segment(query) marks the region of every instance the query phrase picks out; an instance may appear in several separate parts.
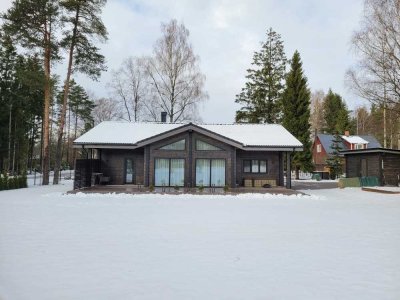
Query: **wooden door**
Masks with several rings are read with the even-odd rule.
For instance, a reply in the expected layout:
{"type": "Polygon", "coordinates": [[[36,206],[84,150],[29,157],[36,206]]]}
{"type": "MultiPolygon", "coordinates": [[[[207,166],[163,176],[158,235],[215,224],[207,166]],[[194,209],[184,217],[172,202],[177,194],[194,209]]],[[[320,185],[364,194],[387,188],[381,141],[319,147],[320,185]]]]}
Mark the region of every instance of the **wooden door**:
{"type": "Polygon", "coordinates": [[[368,172],[367,167],[368,167],[367,160],[368,159],[361,159],[361,176],[364,177],[368,176],[368,172]]]}

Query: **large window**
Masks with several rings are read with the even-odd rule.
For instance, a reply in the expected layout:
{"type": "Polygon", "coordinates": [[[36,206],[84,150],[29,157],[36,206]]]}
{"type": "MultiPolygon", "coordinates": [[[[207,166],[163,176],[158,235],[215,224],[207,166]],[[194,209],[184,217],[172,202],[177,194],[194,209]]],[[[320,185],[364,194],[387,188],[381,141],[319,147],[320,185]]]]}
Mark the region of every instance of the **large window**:
{"type": "Polygon", "coordinates": [[[223,149],[220,149],[220,148],[205,142],[200,140],[196,140],[196,150],[201,151],[220,151],[223,149]]]}
{"type": "Polygon", "coordinates": [[[185,139],[183,139],[176,142],[174,142],[170,144],[168,144],[160,148],[162,150],[185,150],[185,139]]]}
{"type": "Polygon", "coordinates": [[[246,173],[267,173],[267,160],[243,160],[243,172],[246,173]]]}
{"type": "Polygon", "coordinates": [[[163,159],[159,158],[155,160],[155,186],[184,186],[184,159],[163,159]]]}
{"type": "Polygon", "coordinates": [[[196,159],[196,186],[225,186],[225,159],[196,159]]]}

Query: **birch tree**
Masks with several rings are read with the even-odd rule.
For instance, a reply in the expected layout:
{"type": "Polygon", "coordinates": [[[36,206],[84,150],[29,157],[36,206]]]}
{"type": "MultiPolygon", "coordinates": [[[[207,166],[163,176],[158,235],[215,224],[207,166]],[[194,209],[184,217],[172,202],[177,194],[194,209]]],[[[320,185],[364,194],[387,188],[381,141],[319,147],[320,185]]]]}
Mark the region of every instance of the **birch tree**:
{"type": "Polygon", "coordinates": [[[152,95],[151,101],[152,105],[147,107],[148,114],[155,117],[159,115],[161,111],[165,111],[170,123],[186,120],[192,120],[197,118],[197,110],[199,103],[207,99],[208,95],[204,90],[205,76],[201,73],[199,65],[199,57],[195,55],[192,46],[189,41],[189,30],[182,24],[178,24],[177,20],[171,20],[170,22],[161,26],[162,36],[155,44],[153,50],[153,56],[148,59],[146,65],[146,70],[149,77],[150,91],[152,95]]]}

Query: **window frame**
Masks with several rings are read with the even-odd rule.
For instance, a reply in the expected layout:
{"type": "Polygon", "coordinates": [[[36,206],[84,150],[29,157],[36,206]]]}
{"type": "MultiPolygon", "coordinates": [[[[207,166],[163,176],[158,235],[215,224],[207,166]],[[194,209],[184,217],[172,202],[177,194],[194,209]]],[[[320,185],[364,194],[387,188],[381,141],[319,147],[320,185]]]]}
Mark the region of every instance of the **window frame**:
{"type": "Polygon", "coordinates": [[[197,188],[198,187],[201,185],[197,185],[197,163],[199,159],[204,160],[208,160],[209,162],[209,185],[204,185],[203,183],[203,187],[213,187],[211,183],[212,183],[212,161],[215,160],[223,160],[224,162],[225,176],[225,181],[222,186],[214,186],[217,187],[222,187],[226,185],[227,176],[227,163],[225,158],[207,158],[197,157],[195,160],[195,164],[194,168],[195,172],[194,184],[197,188]]]}
{"type": "Polygon", "coordinates": [[[158,150],[167,151],[186,151],[186,138],[182,138],[182,139],[177,140],[173,142],[166,144],[158,148],[158,150]],[[163,149],[163,148],[171,145],[174,144],[184,141],[184,145],[183,149],[163,149]]]}
{"type": "Polygon", "coordinates": [[[243,159],[242,167],[243,173],[248,174],[268,174],[268,160],[266,159],[243,159]],[[262,172],[260,171],[261,161],[264,161],[265,163],[265,172],[262,172]],[[257,172],[253,172],[253,161],[257,161],[257,172]],[[247,161],[249,163],[250,171],[245,171],[245,165],[247,161]]]}
{"type": "Polygon", "coordinates": [[[177,185],[172,186],[170,185],[171,181],[171,160],[183,160],[184,164],[183,165],[184,174],[183,172],[183,185],[179,185],[179,187],[184,187],[185,185],[186,164],[186,159],[181,157],[172,158],[168,157],[169,158],[161,157],[154,157],[154,162],[153,171],[154,169],[153,178],[153,183],[155,187],[163,187],[162,185],[160,186],[156,185],[156,160],[159,159],[163,159],[168,160],[168,185],[165,185],[165,187],[173,187],[177,185]]]}
{"type": "Polygon", "coordinates": [[[198,151],[223,151],[223,149],[212,144],[204,141],[200,139],[196,139],[195,142],[195,150],[198,151]],[[206,144],[211,146],[217,149],[198,149],[198,142],[206,144]]]}

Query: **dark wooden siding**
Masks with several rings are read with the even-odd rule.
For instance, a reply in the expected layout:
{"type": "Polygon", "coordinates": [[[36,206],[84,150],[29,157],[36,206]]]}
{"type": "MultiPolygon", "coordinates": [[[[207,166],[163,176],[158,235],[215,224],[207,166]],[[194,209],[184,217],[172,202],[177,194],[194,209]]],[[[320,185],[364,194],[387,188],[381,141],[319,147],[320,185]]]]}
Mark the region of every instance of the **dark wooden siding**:
{"type": "Polygon", "coordinates": [[[367,176],[377,176],[382,184],[393,185],[397,185],[399,181],[398,176],[400,176],[400,155],[385,153],[377,152],[379,153],[364,153],[348,154],[346,155],[347,171],[347,177],[361,177],[361,163],[362,159],[365,159],[367,163],[367,176]]]}
{"type": "Polygon", "coordinates": [[[234,148],[231,146],[203,135],[192,132],[189,132],[180,134],[163,140],[150,145],[149,172],[149,185],[154,185],[154,174],[155,168],[154,164],[156,158],[180,158],[185,159],[185,186],[195,186],[196,178],[196,174],[195,165],[196,159],[202,158],[215,159],[225,159],[226,172],[225,176],[226,184],[231,186],[235,181],[233,180],[231,171],[234,164],[232,163],[234,155],[234,148]],[[178,151],[174,150],[160,150],[160,148],[171,143],[181,140],[185,138],[186,144],[185,150],[178,151]],[[220,148],[220,151],[196,151],[196,140],[199,139],[205,142],[220,148]]]}
{"type": "Polygon", "coordinates": [[[236,180],[240,187],[243,185],[245,179],[267,179],[276,180],[277,185],[284,183],[280,183],[279,174],[280,167],[279,152],[255,151],[249,151],[237,150],[236,155],[236,163],[237,167],[236,174],[236,180]],[[243,173],[243,160],[250,160],[252,159],[263,160],[267,160],[267,164],[268,168],[267,173],[243,173]]]}
{"type": "Polygon", "coordinates": [[[391,185],[398,185],[399,183],[400,171],[400,155],[391,154],[387,153],[383,153],[385,154],[382,154],[383,164],[383,172],[382,177],[383,175],[384,184],[391,185]]]}
{"type": "Polygon", "coordinates": [[[361,177],[361,162],[364,158],[367,162],[367,172],[366,176],[376,176],[380,178],[380,153],[371,153],[369,154],[358,154],[346,155],[346,170],[347,174],[345,175],[349,178],[356,177],[361,177]]]}
{"type": "Polygon", "coordinates": [[[111,184],[124,184],[125,166],[125,159],[132,159],[134,164],[135,178],[134,182],[137,184],[144,184],[144,152],[143,148],[141,149],[130,150],[110,149],[103,149],[101,154],[102,164],[101,169],[105,176],[109,176],[111,180],[111,184]]]}

